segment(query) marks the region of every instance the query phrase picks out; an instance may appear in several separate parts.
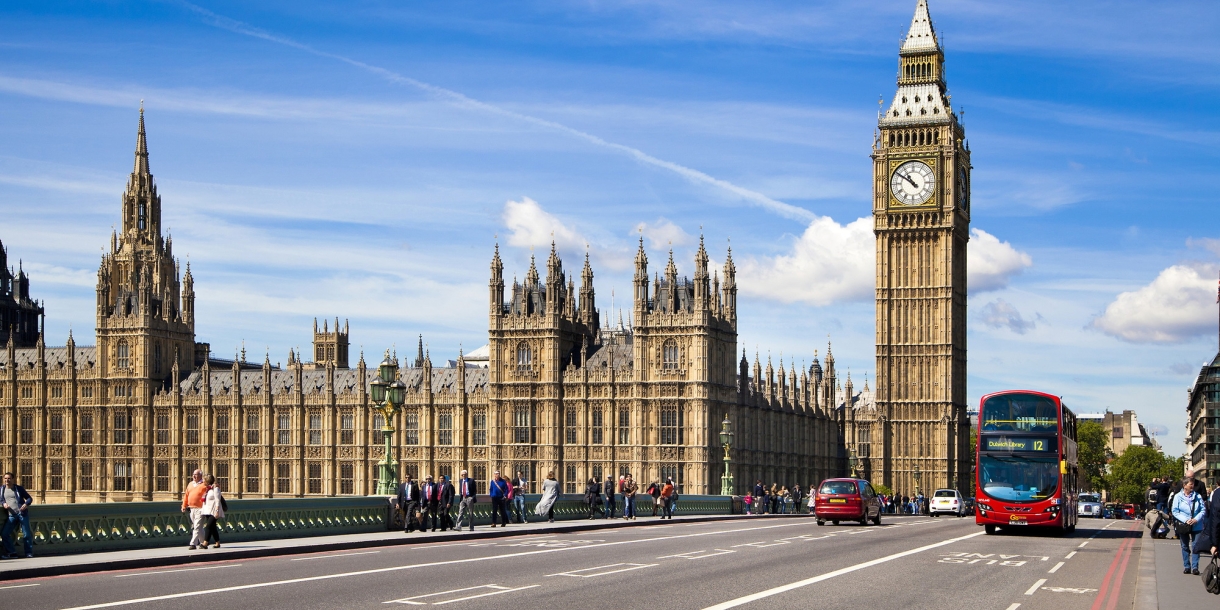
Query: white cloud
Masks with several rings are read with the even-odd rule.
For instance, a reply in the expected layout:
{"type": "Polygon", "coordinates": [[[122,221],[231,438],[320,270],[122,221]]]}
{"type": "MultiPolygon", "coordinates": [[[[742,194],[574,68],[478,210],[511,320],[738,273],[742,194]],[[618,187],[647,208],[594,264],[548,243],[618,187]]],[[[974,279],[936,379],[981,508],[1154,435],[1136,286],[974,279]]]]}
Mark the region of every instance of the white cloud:
{"type": "Polygon", "coordinates": [[[977,228],[971,230],[971,238],[967,251],[968,292],[975,294],[1005,288],[1012,277],[1019,274],[1026,268],[1032,265],[1032,260],[1029,255],[1016,249],[1008,242],[1002,242],[994,236],[977,228]]]}
{"type": "Polygon", "coordinates": [[[1218,268],[1213,264],[1179,264],[1165,269],[1149,284],[1136,290],[1119,294],[1092,323],[1093,327],[1111,336],[1134,343],[1175,343],[1189,340],[1213,329],[1216,318],[1213,290],[1218,268]]]}
{"type": "Polygon", "coordinates": [[[821,217],[814,220],[793,244],[789,253],[773,257],[747,258],[740,265],[739,285],[744,293],[775,299],[787,303],[798,301],[820,306],[836,302],[869,299],[874,293],[875,240],[873,235],[871,218],[860,218],[846,225],[839,224],[829,217],[821,217]]]}
{"type": "Polygon", "coordinates": [[[639,223],[636,227],[636,231],[648,239],[650,249],[668,249],[675,246],[680,247],[692,242],[691,235],[687,233],[679,226],[665,218],[659,218],[653,223],[639,223]]]}
{"type": "Polygon", "coordinates": [[[584,249],[588,242],[580,233],[566,225],[559,218],[545,211],[536,201],[524,196],[520,201],[506,201],[502,218],[509,231],[508,243],[513,246],[538,248],[551,245],[552,241],[560,247],[567,248],[584,249]]]}
{"type": "Polygon", "coordinates": [[[1035,328],[1036,319],[1024,319],[1016,307],[1002,299],[997,299],[982,306],[980,317],[985,325],[995,328],[1007,328],[1016,334],[1023,334],[1035,328]]]}

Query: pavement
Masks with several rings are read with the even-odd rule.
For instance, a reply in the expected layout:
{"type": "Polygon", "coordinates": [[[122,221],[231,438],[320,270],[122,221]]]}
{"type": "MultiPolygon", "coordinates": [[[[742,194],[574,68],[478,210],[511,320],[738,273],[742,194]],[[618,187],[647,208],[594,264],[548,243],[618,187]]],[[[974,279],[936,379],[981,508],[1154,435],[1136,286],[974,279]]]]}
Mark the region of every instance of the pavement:
{"type": "MultiPolygon", "coordinates": [[[[1151,539],[1146,530],[1143,541],[1144,553],[1154,558],[1152,563],[1155,571],[1156,589],[1155,606],[1150,605],[1146,600],[1143,607],[1136,605],[1137,610],[1154,610],[1158,608],[1164,610],[1214,607],[1220,604],[1220,596],[1212,595],[1205,590],[1200,576],[1182,574],[1183,564],[1179,541],[1175,539],[1151,539]]],[[[1202,555],[1200,559],[1200,569],[1210,561],[1210,555],[1202,555]]]]}
{"type": "MultiPolygon", "coordinates": [[[[190,556],[211,559],[186,566],[148,567],[16,580],[0,583],[0,594],[7,604],[23,608],[180,608],[185,603],[221,607],[324,609],[402,605],[450,605],[455,608],[569,608],[581,604],[657,603],[666,608],[724,609],[742,606],[845,608],[873,607],[900,608],[962,607],[1006,610],[1131,608],[1141,574],[1142,524],[1137,521],[1085,521],[1074,534],[1060,537],[1023,529],[988,536],[969,518],[884,516],[882,526],[818,525],[809,517],[729,517],[592,523],[597,529],[560,531],[542,526],[496,528],[496,538],[473,538],[469,534],[419,535],[414,544],[386,543],[391,537],[340,550],[244,558],[197,550],[190,556]]],[[[590,526],[587,522],[550,526],[590,526]]]]}

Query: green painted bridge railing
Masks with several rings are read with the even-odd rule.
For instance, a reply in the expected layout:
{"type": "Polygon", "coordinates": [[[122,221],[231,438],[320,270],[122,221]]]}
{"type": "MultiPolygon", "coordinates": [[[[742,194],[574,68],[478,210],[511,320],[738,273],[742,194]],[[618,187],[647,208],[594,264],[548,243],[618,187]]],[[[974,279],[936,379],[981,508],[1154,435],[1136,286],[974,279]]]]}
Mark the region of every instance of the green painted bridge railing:
{"type": "MultiPolygon", "coordinates": [[[[116,503],[35,505],[29,509],[37,555],[59,555],[188,545],[191,535],[189,516],[181,512],[179,502],[116,503]]],[[[402,530],[402,515],[396,508],[394,499],[383,496],[228,500],[229,510],[218,525],[223,543],[402,530]]],[[[685,495],[678,500],[676,515],[708,515],[741,513],[740,497],[685,495]]],[[[556,521],[588,518],[588,508],[581,495],[563,495],[554,503],[556,521]]],[[[491,503],[486,496],[479,496],[474,509],[475,525],[491,524],[491,503]]],[[[652,515],[651,497],[641,495],[637,500],[637,515],[652,515]]],[[[533,512],[540,495],[526,495],[526,512],[531,521],[540,520],[533,512]]],[[[622,516],[623,503],[620,495],[615,515],[622,516]]],[[[22,543],[19,529],[17,543],[22,543]]],[[[451,513],[456,517],[456,505],[451,513]]]]}

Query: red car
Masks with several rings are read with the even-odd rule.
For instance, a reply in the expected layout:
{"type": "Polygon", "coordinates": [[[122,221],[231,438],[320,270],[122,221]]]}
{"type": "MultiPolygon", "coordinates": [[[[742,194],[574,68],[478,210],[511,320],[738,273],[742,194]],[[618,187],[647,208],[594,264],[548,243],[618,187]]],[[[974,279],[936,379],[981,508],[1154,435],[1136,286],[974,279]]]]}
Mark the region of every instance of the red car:
{"type": "Polygon", "coordinates": [[[836,526],[841,521],[857,521],[864,526],[870,519],[876,526],[881,524],[881,509],[879,497],[867,480],[848,478],[836,478],[823,481],[816,494],[814,512],[819,526],[823,526],[828,519],[836,526]]]}

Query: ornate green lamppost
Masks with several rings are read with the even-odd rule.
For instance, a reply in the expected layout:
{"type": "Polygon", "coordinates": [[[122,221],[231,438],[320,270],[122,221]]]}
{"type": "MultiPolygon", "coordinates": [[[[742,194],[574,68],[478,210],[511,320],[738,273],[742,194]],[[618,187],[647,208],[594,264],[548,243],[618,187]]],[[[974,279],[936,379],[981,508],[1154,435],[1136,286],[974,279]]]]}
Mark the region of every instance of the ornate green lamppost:
{"type": "Polygon", "coordinates": [[[395,430],[393,424],[394,418],[404,405],[406,385],[398,377],[398,364],[395,358],[391,358],[387,349],[385,358],[379,366],[377,378],[370,383],[370,396],[376,410],[380,412],[383,418],[382,432],[384,437],[384,458],[379,464],[379,477],[376,493],[380,495],[388,495],[396,493],[398,484],[396,461],[393,456],[392,436],[395,430]]]}
{"type": "Polygon", "coordinates": [[[727,412],[725,418],[722,423],[722,428],[720,432],[720,439],[724,452],[724,460],[725,468],[722,477],[722,486],[721,495],[731,496],[734,495],[734,478],[730,470],[730,449],[733,441],[734,435],[731,429],[731,424],[727,412]]]}
{"type": "Polygon", "coordinates": [[[858,459],[853,448],[849,455],[849,465],[851,473],[851,477],[855,478],[858,476],[857,471],[858,463],[858,459]]]}

